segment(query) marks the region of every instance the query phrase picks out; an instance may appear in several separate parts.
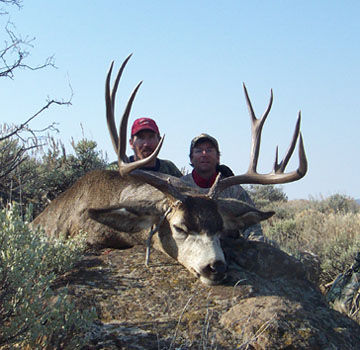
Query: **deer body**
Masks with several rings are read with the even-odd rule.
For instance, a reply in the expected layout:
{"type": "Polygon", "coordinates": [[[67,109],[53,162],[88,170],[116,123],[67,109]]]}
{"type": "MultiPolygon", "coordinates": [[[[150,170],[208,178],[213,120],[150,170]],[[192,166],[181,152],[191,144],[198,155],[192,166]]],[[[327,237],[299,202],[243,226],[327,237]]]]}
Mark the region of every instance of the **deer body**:
{"type": "MultiPolygon", "coordinates": [[[[148,193],[152,198],[159,198],[160,203],[161,193],[152,186],[145,184],[130,176],[121,177],[117,171],[107,170],[96,170],[88,173],[81,178],[65,192],[51,202],[47,208],[32,222],[33,226],[41,226],[50,236],[59,237],[72,237],[78,234],[80,230],[87,233],[89,245],[99,248],[108,247],[121,249],[130,247],[144,241],[140,235],[130,235],[125,232],[119,234],[116,230],[99,223],[90,218],[88,212],[88,208],[104,208],[113,207],[121,203],[122,199],[132,197],[134,201],[144,198],[144,192],[148,193]]],[[[133,231],[130,226],[128,230],[133,231]]]]}
{"type": "Polygon", "coordinates": [[[131,176],[120,176],[119,172],[108,170],[95,170],[82,177],[71,187],[57,198],[32,222],[32,227],[42,227],[48,235],[55,237],[72,237],[82,231],[87,234],[87,241],[90,246],[101,248],[107,247],[124,249],[139,244],[144,244],[151,226],[156,225],[164,214],[171,208],[160,227],[158,232],[154,237],[154,247],[162,251],[181,263],[206,284],[213,284],[221,282],[226,277],[226,262],[220,242],[221,235],[229,229],[240,228],[267,218],[274,212],[263,213],[239,201],[222,199],[220,203],[204,195],[193,193],[187,194],[183,202],[173,199],[154,187],[131,176]],[[228,203],[236,204],[235,212],[224,212],[219,204],[228,203]]]}

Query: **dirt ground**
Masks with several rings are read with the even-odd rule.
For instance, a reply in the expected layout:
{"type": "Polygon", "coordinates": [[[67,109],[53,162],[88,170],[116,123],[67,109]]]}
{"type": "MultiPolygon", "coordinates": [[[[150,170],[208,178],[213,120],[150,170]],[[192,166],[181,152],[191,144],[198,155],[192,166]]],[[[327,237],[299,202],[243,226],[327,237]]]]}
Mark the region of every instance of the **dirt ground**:
{"type": "Polygon", "coordinates": [[[138,246],[125,250],[105,250],[89,253],[76,268],[58,280],[56,288],[66,286],[79,308],[96,307],[98,318],[91,331],[89,343],[85,349],[157,349],[355,349],[360,349],[360,328],[358,324],[327,306],[321,294],[312,283],[308,281],[302,265],[282,252],[263,243],[230,242],[225,248],[229,269],[229,278],[225,284],[211,287],[205,286],[174,260],[157,251],[152,250],[149,267],[145,267],[145,246],[138,246]]]}

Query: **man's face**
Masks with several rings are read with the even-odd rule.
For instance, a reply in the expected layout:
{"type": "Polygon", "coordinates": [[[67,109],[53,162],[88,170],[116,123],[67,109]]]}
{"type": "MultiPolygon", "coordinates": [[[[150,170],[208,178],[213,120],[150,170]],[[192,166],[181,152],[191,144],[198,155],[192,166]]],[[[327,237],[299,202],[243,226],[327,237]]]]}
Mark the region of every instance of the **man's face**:
{"type": "Polygon", "coordinates": [[[213,173],[216,171],[216,167],[219,162],[219,155],[216,149],[212,143],[208,141],[204,141],[202,142],[198,142],[193,149],[191,157],[191,161],[195,169],[199,174],[204,173],[213,173]]]}
{"type": "Polygon", "coordinates": [[[133,150],[135,155],[135,160],[143,159],[149,156],[156,148],[158,144],[160,139],[158,135],[154,132],[150,130],[142,130],[132,137],[129,142],[130,142],[130,146],[133,150]]]}

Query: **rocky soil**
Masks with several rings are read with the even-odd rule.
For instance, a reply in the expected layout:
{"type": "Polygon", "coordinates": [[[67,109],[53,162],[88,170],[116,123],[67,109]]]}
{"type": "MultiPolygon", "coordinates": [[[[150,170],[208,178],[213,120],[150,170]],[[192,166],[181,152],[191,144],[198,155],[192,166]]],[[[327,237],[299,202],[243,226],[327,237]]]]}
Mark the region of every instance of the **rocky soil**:
{"type": "Polygon", "coordinates": [[[327,306],[319,290],[307,279],[304,265],[277,249],[265,243],[234,240],[223,241],[229,268],[229,277],[225,284],[218,286],[205,286],[174,260],[157,251],[152,251],[148,268],[144,266],[145,246],[136,246],[127,250],[105,250],[89,253],[77,267],[59,280],[57,288],[67,285],[70,293],[80,308],[96,307],[98,320],[92,328],[89,343],[85,349],[93,350],[102,349],[174,349],[316,349],[360,349],[360,327],[357,323],[327,306]]]}

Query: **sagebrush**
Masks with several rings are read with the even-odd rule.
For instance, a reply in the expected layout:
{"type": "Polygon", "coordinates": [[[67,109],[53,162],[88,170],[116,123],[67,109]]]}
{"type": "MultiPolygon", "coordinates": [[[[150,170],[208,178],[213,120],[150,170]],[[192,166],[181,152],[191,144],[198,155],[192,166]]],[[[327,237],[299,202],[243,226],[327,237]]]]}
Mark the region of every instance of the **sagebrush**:
{"type": "Polygon", "coordinates": [[[356,253],[360,251],[360,213],[359,206],[352,198],[339,194],[324,199],[314,200],[282,201],[270,203],[266,209],[272,208],[276,213],[274,217],[262,223],[264,234],[270,239],[278,243],[280,247],[288,253],[296,257],[300,257],[305,252],[310,253],[317,257],[321,270],[319,283],[325,284],[331,281],[353,263],[356,253]]]}
{"type": "Polygon", "coordinates": [[[41,231],[32,231],[28,225],[28,221],[31,216],[29,209],[23,220],[18,206],[11,206],[0,211],[0,335],[0,346],[4,349],[31,347],[31,349],[75,349],[80,348],[86,341],[85,333],[96,315],[92,309],[80,313],[69,299],[65,289],[54,294],[51,287],[58,274],[64,273],[70,269],[82,258],[85,245],[85,238],[81,234],[77,238],[65,241],[51,239],[51,243],[41,231]]]}

